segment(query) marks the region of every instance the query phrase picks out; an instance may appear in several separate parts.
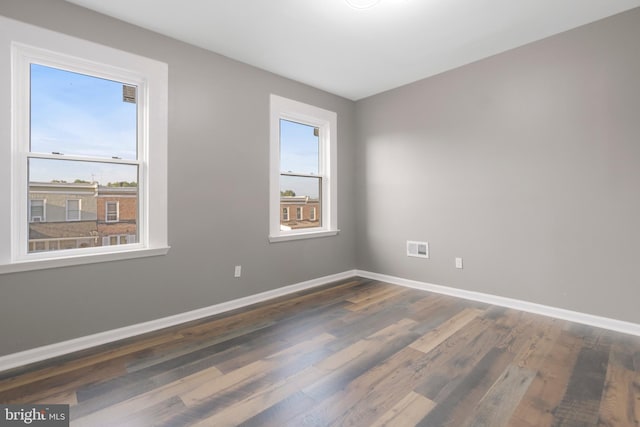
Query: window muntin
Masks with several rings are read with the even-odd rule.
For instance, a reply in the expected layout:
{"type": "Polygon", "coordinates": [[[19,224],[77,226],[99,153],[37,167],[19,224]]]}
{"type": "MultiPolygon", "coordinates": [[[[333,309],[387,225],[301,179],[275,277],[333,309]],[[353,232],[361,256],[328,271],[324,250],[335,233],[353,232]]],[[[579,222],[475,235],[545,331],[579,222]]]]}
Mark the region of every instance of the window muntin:
{"type": "Polygon", "coordinates": [[[336,178],[337,154],[337,117],[336,113],[271,94],[270,177],[270,241],[272,242],[337,234],[337,183],[336,178]],[[284,206],[302,207],[302,218],[293,220],[285,221],[281,212],[284,206]],[[310,211],[316,209],[315,220],[311,219],[310,211]]]}

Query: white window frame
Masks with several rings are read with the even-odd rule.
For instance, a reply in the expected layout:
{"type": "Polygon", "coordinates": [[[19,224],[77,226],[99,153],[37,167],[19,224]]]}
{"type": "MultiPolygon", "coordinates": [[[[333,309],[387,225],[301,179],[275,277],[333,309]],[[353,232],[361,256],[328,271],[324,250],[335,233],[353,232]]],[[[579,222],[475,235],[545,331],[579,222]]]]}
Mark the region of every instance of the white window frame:
{"type": "Polygon", "coordinates": [[[77,199],[73,198],[75,199],[67,199],[65,203],[65,211],[66,215],[65,217],[67,222],[80,221],[82,220],[82,201],[81,199],[77,199]],[[77,201],[78,203],[78,217],[76,218],[70,218],[69,213],[70,211],[69,206],[69,202],[75,202],[77,201]]]}
{"type": "Polygon", "coordinates": [[[29,199],[29,211],[28,209],[29,215],[29,221],[30,223],[41,222],[46,222],[46,208],[47,202],[46,204],[46,199],[29,199]],[[33,218],[35,218],[32,214],[32,202],[35,201],[40,201],[42,202],[43,212],[42,216],[39,221],[34,221],[33,218]]]}
{"type": "Polygon", "coordinates": [[[284,241],[337,235],[339,231],[337,219],[337,113],[279,96],[270,94],[270,200],[269,239],[272,243],[284,241]],[[287,120],[319,128],[319,176],[322,180],[321,209],[321,226],[317,227],[288,230],[282,230],[280,224],[280,119],[287,120]]]}
{"type": "Polygon", "coordinates": [[[311,221],[315,221],[316,219],[316,207],[311,207],[310,210],[310,219],[311,221]]]}
{"type": "Polygon", "coordinates": [[[289,207],[286,207],[282,208],[282,221],[290,221],[290,209],[289,207]]]}
{"type": "Polygon", "coordinates": [[[119,222],[119,201],[105,201],[105,222],[108,223],[114,223],[119,222]],[[116,219],[114,220],[109,220],[109,212],[108,208],[109,204],[115,204],[116,206],[116,219]]]}
{"type": "Polygon", "coordinates": [[[296,208],[296,220],[301,221],[299,220],[303,220],[303,207],[299,206],[297,207],[296,208]]]}
{"type": "MultiPolygon", "coordinates": [[[[0,234],[12,237],[0,240],[0,274],[64,266],[162,255],[168,253],[167,206],[167,149],[168,67],[165,63],[19,22],[0,16],[0,81],[0,194],[10,195],[10,203],[0,204],[0,234]],[[140,193],[138,219],[139,243],[117,247],[97,247],[34,253],[28,253],[28,224],[29,216],[27,159],[29,155],[29,70],[31,62],[136,85],[138,89],[138,139],[139,183],[140,193]]],[[[74,160],[73,156],[63,156],[68,160],[74,160]]],[[[111,163],[119,163],[116,158],[111,163]]]]}

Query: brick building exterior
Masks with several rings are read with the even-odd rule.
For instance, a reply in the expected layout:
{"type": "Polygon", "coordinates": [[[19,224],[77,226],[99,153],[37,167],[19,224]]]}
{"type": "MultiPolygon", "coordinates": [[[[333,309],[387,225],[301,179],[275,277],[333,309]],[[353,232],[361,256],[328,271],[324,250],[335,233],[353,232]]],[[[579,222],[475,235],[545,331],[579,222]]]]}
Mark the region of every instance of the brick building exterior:
{"type": "Polygon", "coordinates": [[[319,200],[310,198],[307,196],[281,196],[280,209],[280,217],[281,229],[288,230],[307,228],[320,227],[321,209],[321,205],[319,200]]]}
{"type": "Polygon", "coordinates": [[[29,231],[28,252],[36,252],[133,243],[137,243],[137,218],[138,206],[137,187],[112,187],[100,186],[96,183],[51,183],[31,182],[29,186],[29,205],[28,209],[29,231]]]}
{"type": "Polygon", "coordinates": [[[120,244],[137,243],[137,226],[138,206],[137,187],[107,187],[101,186],[98,188],[97,207],[97,229],[100,241],[102,246],[106,246],[120,244]]]}

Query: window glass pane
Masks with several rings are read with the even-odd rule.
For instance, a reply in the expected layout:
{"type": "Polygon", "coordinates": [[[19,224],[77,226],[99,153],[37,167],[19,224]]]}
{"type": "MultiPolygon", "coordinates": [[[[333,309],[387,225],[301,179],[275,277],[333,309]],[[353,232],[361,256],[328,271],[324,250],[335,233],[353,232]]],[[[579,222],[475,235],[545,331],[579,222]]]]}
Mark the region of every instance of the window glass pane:
{"type": "MultiPolygon", "coordinates": [[[[321,177],[305,177],[281,175],[280,180],[280,200],[281,210],[288,208],[290,212],[294,209],[298,212],[308,212],[315,207],[317,212],[321,212],[321,177]]],[[[302,215],[302,218],[298,219],[298,215],[294,219],[290,214],[287,218],[282,218],[281,225],[281,230],[285,231],[290,230],[303,228],[320,227],[321,223],[317,219],[313,220],[307,216],[302,215]]]]}
{"type": "MultiPolygon", "coordinates": [[[[45,245],[29,245],[29,251],[81,248],[100,246],[110,241],[112,236],[129,235],[138,236],[138,166],[117,164],[31,158],[29,162],[29,199],[33,201],[46,199],[46,218],[41,222],[29,222],[29,241],[45,242],[45,245]],[[111,202],[116,218],[119,204],[119,222],[108,223],[106,219],[107,215],[107,201],[111,202]]],[[[133,244],[137,239],[133,238],[126,241],[133,244]]]]}
{"type": "Polygon", "coordinates": [[[135,98],[137,90],[128,85],[124,87],[122,83],[31,63],[31,152],[58,153],[96,157],[131,159],[137,159],[137,115],[135,98]],[[133,98],[125,98],[124,93],[130,94],[133,89],[133,98]]]}
{"type": "Polygon", "coordinates": [[[280,168],[281,172],[294,172],[302,174],[315,175],[319,175],[319,138],[317,128],[307,125],[281,119],[280,122],[280,168]]]}

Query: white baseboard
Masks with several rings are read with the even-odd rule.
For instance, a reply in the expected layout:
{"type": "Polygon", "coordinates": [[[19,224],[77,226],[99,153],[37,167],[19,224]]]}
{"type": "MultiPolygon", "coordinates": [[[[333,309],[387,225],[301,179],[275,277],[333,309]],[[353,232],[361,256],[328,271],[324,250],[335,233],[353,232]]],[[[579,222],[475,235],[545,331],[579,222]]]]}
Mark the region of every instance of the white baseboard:
{"type": "Polygon", "coordinates": [[[0,357],[0,372],[22,366],[82,350],[169,327],[229,311],[300,291],[320,286],[352,277],[357,275],[355,269],[283,287],[187,312],[146,322],[120,328],[31,349],[7,355],[0,357]]]}
{"type": "Polygon", "coordinates": [[[359,270],[354,273],[361,277],[377,280],[403,286],[456,297],[524,311],[578,323],[633,335],[640,336],[640,324],[633,323],[584,313],[544,305],[500,296],[454,288],[392,276],[359,270]]]}

